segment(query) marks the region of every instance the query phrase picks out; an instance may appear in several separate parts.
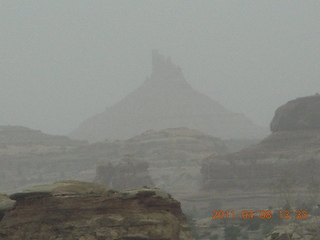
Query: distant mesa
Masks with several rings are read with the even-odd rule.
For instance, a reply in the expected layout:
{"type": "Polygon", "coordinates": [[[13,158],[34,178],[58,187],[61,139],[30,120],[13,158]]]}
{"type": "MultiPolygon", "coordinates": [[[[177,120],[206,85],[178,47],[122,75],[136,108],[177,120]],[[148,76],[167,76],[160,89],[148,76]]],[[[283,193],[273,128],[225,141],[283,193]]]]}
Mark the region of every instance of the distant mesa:
{"type": "Polygon", "coordinates": [[[268,131],[264,128],[257,126],[248,119],[242,114],[234,113],[227,110],[219,103],[192,88],[185,79],[183,74],[181,68],[173,64],[170,58],[166,58],[154,50],[152,53],[152,74],[145,81],[142,85],[129,94],[123,99],[103,112],[90,118],[80,125],[76,130],[71,133],[70,137],[76,139],[87,140],[94,142],[109,139],[127,139],[150,129],[158,130],[169,128],[186,127],[200,131],[218,137],[225,139],[233,138],[238,139],[243,138],[248,139],[261,138],[267,135],[268,131]]]}
{"type": "Polygon", "coordinates": [[[50,145],[77,146],[82,145],[88,143],[85,141],[81,141],[73,140],[66,136],[51,135],[44,133],[39,130],[35,130],[24,126],[14,126],[8,125],[6,126],[0,126],[0,146],[3,147],[7,145],[19,145],[19,146],[27,144],[40,145],[50,145]]]}

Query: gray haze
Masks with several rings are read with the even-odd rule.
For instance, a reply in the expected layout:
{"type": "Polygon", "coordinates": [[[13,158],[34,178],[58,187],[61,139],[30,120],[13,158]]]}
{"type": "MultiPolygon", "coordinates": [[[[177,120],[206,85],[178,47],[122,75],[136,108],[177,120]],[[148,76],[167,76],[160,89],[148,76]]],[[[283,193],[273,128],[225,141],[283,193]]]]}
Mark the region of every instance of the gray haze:
{"type": "Polygon", "coordinates": [[[68,134],[86,119],[115,103],[144,82],[145,78],[151,74],[151,49],[158,49],[160,53],[172,57],[172,61],[181,67],[188,82],[196,89],[222,104],[228,109],[235,112],[241,112],[259,125],[268,126],[277,107],[294,98],[320,92],[320,1],[176,1],[47,1],[43,0],[27,1],[0,0],[0,67],[0,125],[22,125],[54,134],[68,134]]]}

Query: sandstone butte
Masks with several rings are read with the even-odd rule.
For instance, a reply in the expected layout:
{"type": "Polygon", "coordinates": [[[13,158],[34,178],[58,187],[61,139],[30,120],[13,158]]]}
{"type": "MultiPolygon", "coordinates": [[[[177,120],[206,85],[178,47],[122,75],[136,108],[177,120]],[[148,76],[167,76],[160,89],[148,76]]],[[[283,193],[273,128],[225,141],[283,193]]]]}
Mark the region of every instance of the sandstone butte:
{"type": "Polygon", "coordinates": [[[61,240],[100,240],[104,239],[125,240],[192,240],[189,230],[189,226],[181,210],[179,202],[175,200],[167,193],[159,189],[142,188],[123,192],[119,192],[94,183],[73,181],[63,181],[48,185],[42,185],[8,196],[0,195],[0,240],[15,240],[19,239],[28,240],[34,239],[61,240]]]}
{"type": "Polygon", "coordinates": [[[170,58],[166,58],[154,50],[152,56],[152,72],[151,76],[147,78],[143,84],[129,94],[123,99],[103,112],[89,118],[71,133],[70,137],[75,139],[88,140],[91,142],[101,141],[107,139],[113,140],[118,139],[123,140],[134,136],[151,129],[158,130],[169,128],[174,128],[185,127],[206,133],[212,136],[224,139],[260,139],[264,137],[268,134],[268,130],[262,127],[257,126],[242,114],[232,112],[224,108],[220,103],[197,91],[187,82],[180,67],[172,63],[170,58]]]}

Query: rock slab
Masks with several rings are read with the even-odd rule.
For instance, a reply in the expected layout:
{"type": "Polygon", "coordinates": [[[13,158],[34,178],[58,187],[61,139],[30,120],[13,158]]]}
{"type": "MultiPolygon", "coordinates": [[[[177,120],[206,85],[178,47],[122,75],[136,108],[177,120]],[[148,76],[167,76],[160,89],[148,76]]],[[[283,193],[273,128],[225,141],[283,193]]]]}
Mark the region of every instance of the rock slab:
{"type": "Polygon", "coordinates": [[[87,239],[97,240],[106,239],[122,239],[131,240],[136,239],[145,240],[149,239],[158,240],[188,240],[192,239],[189,231],[189,226],[180,208],[180,203],[172,198],[170,195],[158,189],[143,188],[132,191],[122,192],[118,192],[98,184],[73,181],[66,181],[38,187],[16,194],[10,195],[11,199],[16,201],[15,206],[10,211],[6,212],[0,223],[0,239],[5,240],[22,239],[26,240],[37,239],[60,240],[87,239]]]}

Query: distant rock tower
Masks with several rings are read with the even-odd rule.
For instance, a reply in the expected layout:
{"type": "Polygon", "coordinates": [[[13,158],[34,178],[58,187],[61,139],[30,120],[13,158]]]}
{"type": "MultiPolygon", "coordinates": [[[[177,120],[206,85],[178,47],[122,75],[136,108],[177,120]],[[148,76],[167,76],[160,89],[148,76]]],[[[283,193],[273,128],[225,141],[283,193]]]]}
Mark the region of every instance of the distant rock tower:
{"type": "Polygon", "coordinates": [[[155,79],[170,80],[176,80],[184,81],[184,79],[181,68],[173,64],[170,57],[166,58],[158,53],[158,50],[153,50],[152,53],[152,73],[151,78],[157,80],[155,79]]]}
{"type": "Polygon", "coordinates": [[[92,117],[80,125],[70,136],[76,139],[88,140],[92,142],[99,141],[106,139],[125,139],[141,133],[150,129],[159,130],[167,128],[186,127],[207,133],[216,137],[227,138],[262,138],[268,134],[268,129],[256,126],[242,114],[234,113],[227,110],[220,104],[201,93],[193,89],[186,81],[182,72],[181,68],[172,63],[170,58],[166,58],[155,50],[152,51],[152,73],[141,86],[129,94],[123,99],[103,112],[92,117]]]}

